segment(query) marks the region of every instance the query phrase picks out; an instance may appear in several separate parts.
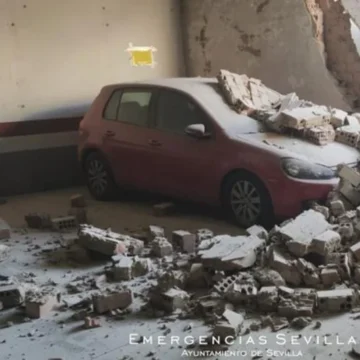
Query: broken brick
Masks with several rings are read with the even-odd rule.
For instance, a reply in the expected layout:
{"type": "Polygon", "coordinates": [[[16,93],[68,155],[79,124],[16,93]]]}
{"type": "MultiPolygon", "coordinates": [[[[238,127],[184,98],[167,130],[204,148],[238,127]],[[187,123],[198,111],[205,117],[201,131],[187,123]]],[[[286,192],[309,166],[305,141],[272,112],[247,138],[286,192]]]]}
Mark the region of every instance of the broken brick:
{"type": "Polygon", "coordinates": [[[166,238],[162,237],[157,237],[152,241],[151,246],[151,248],[154,255],[158,257],[162,257],[171,255],[173,251],[173,249],[172,245],[166,238]]]}
{"type": "Polygon", "coordinates": [[[132,294],[131,290],[127,289],[109,289],[109,290],[95,294],[93,294],[92,299],[93,303],[94,311],[101,314],[117,309],[124,309],[128,307],[132,302],[132,294]]]}
{"type": "Polygon", "coordinates": [[[175,244],[181,248],[181,250],[187,253],[194,253],[196,249],[196,235],[194,234],[189,233],[191,232],[181,230],[177,230],[172,233],[172,238],[173,244],[175,244]]]}

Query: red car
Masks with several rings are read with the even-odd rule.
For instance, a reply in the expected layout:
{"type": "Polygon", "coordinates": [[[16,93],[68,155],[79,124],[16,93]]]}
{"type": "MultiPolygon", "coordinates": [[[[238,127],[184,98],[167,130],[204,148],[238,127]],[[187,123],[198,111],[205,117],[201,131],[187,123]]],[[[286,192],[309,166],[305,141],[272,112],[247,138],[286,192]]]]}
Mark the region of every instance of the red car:
{"type": "Polygon", "coordinates": [[[78,153],[91,194],[98,200],[110,199],[118,186],[125,188],[130,187],[212,205],[221,205],[235,218],[239,225],[247,227],[256,223],[270,225],[277,219],[281,220],[295,216],[303,210],[305,204],[312,200],[323,200],[338,181],[335,174],[336,165],[343,163],[356,166],[359,154],[356,149],[335,142],[322,147],[302,140],[270,132],[259,122],[251,118],[238,114],[229,107],[222,97],[216,79],[192,78],[175,78],[133,83],[110,85],[103,88],[80,124],[80,140],[78,153]]]}

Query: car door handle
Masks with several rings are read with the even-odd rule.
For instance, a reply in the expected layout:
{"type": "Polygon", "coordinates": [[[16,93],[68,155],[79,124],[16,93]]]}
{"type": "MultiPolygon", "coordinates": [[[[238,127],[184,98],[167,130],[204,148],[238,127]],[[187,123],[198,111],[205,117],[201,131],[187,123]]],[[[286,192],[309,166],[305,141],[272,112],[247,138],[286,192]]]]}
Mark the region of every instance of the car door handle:
{"type": "Polygon", "coordinates": [[[114,137],[115,136],[115,132],[113,131],[109,131],[111,130],[107,131],[106,131],[104,135],[104,137],[114,137]]]}
{"type": "Polygon", "coordinates": [[[149,140],[149,145],[155,147],[160,147],[162,145],[159,141],[155,140],[149,140]]]}

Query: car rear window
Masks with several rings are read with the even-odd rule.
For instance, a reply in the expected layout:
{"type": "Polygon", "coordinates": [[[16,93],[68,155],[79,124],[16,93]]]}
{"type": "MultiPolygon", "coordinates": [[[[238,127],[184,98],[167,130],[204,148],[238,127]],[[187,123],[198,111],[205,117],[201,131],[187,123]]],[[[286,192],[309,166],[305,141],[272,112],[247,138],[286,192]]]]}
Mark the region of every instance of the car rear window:
{"type": "Polygon", "coordinates": [[[122,91],[120,90],[116,90],[118,91],[113,92],[105,108],[104,113],[104,118],[108,120],[115,120],[117,119],[117,115],[118,107],[121,96],[122,91]]]}

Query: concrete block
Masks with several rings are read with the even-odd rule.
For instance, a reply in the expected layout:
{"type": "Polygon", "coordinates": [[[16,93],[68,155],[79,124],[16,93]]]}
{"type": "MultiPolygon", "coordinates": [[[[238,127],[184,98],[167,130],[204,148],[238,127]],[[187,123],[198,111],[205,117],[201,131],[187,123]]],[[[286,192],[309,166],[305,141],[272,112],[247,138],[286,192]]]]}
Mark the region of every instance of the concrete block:
{"type": "Polygon", "coordinates": [[[124,309],[128,307],[132,302],[132,293],[130,289],[110,289],[104,292],[100,292],[93,294],[92,298],[94,311],[101,314],[117,309],[124,309]]]}
{"type": "Polygon", "coordinates": [[[319,284],[320,283],[320,279],[317,268],[311,263],[303,259],[297,259],[295,264],[297,268],[301,274],[303,278],[305,285],[310,286],[315,286],[319,284]]]}
{"type": "Polygon", "coordinates": [[[299,286],[302,281],[302,277],[300,273],[294,264],[293,259],[286,254],[282,252],[279,248],[273,247],[270,251],[269,263],[270,267],[278,272],[287,283],[295,286],[299,286]]]}
{"type": "Polygon", "coordinates": [[[16,307],[20,305],[24,302],[25,297],[25,293],[24,289],[20,286],[15,284],[10,285],[0,286],[0,302],[1,302],[4,309],[7,308],[16,307]]]}
{"type": "Polygon", "coordinates": [[[53,230],[61,232],[66,231],[72,231],[77,228],[78,224],[77,219],[73,216],[64,216],[62,217],[52,218],[51,221],[53,230]]]}
{"type": "Polygon", "coordinates": [[[354,186],[350,184],[350,182],[343,180],[339,189],[339,193],[349,202],[354,206],[356,206],[360,205],[360,192],[354,186]]]}
{"type": "Polygon", "coordinates": [[[352,309],[352,308],[356,306],[356,297],[354,289],[340,289],[338,290],[333,290],[319,291],[317,292],[318,304],[318,310],[326,312],[333,312],[348,311],[352,309]]]}
{"type": "Polygon", "coordinates": [[[278,305],[278,314],[289,318],[293,318],[301,316],[312,316],[315,307],[316,301],[316,294],[315,290],[311,289],[298,289],[290,294],[284,295],[283,290],[285,289],[279,289],[279,293],[280,297],[278,305]]]}
{"type": "Polygon", "coordinates": [[[162,237],[157,237],[152,241],[151,246],[152,251],[155,256],[159,257],[170,256],[173,252],[173,247],[172,245],[166,238],[162,237]]]}
{"type": "Polygon", "coordinates": [[[99,327],[101,326],[100,321],[98,318],[92,318],[87,316],[84,320],[84,326],[86,329],[90,329],[99,327]]]}
{"type": "Polygon", "coordinates": [[[159,276],[158,281],[158,286],[161,291],[164,292],[172,288],[175,288],[184,289],[186,282],[186,275],[183,271],[179,270],[169,270],[171,271],[167,271],[159,276]]]}
{"type": "Polygon", "coordinates": [[[257,304],[260,311],[265,312],[269,312],[276,311],[277,309],[279,298],[278,288],[275,286],[266,286],[261,288],[259,292],[257,294],[257,304]]]}
{"type": "Polygon", "coordinates": [[[342,179],[348,182],[357,189],[360,185],[360,174],[354,169],[344,164],[342,164],[338,166],[338,176],[342,179]]]}
{"type": "Polygon", "coordinates": [[[357,261],[360,261],[360,241],[358,242],[352,246],[350,247],[350,251],[353,255],[357,261]]]}
{"type": "Polygon", "coordinates": [[[326,286],[331,286],[333,285],[341,282],[341,279],[337,269],[331,269],[325,268],[321,270],[321,275],[320,273],[322,283],[326,286]]]}
{"type": "Polygon", "coordinates": [[[240,274],[236,275],[232,275],[225,278],[221,280],[214,285],[214,290],[218,292],[218,293],[222,295],[229,291],[233,285],[237,280],[241,279],[242,275],[240,274]]]}
{"type": "Polygon", "coordinates": [[[51,218],[49,214],[39,213],[30,213],[25,216],[25,220],[27,224],[28,227],[34,229],[48,229],[52,228],[51,218]]]}
{"type": "Polygon", "coordinates": [[[168,312],[172,312],[178,309],[183,310],[187,308],[190,297],[189,294],[185,291],[175,287],[161,293],[157,291],[153,291],[150,296],[150,302],[154,308],[160,309],[168,312]]]}
{"type": "Polygon", "coordinates": [[[344,203],[340,200],[334,200],[330,202],[330,207],[331,211],[334,216],[339,216],[345,213],[345,208],[344,203]]]}
{"type": "Polygon", "coordinates": [[[148,237],[147,235],[148,242],[149,242],[153,241],[156,237],[165,237],[165,232],[164,228],[160,227],[161,226],[150,225],[148,228],[147,233],[148,237]]]}
{"type": "Polygon", "coordinates": [[[307,128],[322,126],[326,125],[330,123],[331,115],[327,108],[324,106],[315,105],[311,107],[298,107],[294,109],[290,110],[286,110],[282,111],[283,119],[282,126],[290,128],[299,130],[307,128]]]}
{"type": "Polygon", "coordinates": [[[307,252],[310,244],[313,238],[331,228],[330,225],[322,214],[311,209],[304,212],[297,217],[280,228],[277,235],[285,242],[290,252],[294,255],[300,257],[304,256],[307,252]]]}
{"type": "Polygon", "coordinates": [[[335,141],[342,143],[343,143],[352,147],[356,147],[357,144],[359,140],[359,130],[360,130],[357,126],[355,127],[351,127],[353,126],[345,125],[347,126],[343,126],[336,129],[335,141]]]}
{"type": "Polygon", "coordinates": [[[247,229],[246,228],[246,232],[248,235],[257,236],[257,237],[266,241],[268,240],[268,234],[267,230],[263,227],[259,225],[254,225],[247,229]]]}
{"type": "Polygon", "coordinates": [[[144,248],[144,243],[142,240],[136,239],[132,237],[123,235],[122,238],[127,250],[128,254],[132,256],[140,255],[142,252],[144,248]]]}
{"type": "Polygon", "coordinates": [[[131,258],[126,256],[122,256],[119,262],[113,266],[112,271],[113,269],[112,275],[113,273],[113,280],[116,281],[130,280],[133,278],[133,274],[132,269],[134,260],[131,258]]]}
{"type": "Polygon", "coordinates": [[[235,305],[246,306],[255,306],[256,304],[256,298],[258,291],[256,287],[252,284],[243,284],[237,283],[235,282],[225,294],[225,296],[226,300],[235,305]]]}
{"type": "Polygon", "coordinates": [[[330,123],[335,129],[341,127],[345,125],[345,120],[348,114],[348,113],[342,110],[338,109],[331,109],[331,116],[330,123]]]}
{"type": "Polygon", "coordinates": [[[257,256],[264,252],[266,244],[264,240],[254,236],[238,236],[220,235],[208,240],[204,240],[199,244],[198,253],[202,263],[207,267],[217,270],[239,270],[248,268],[254,265],[257,259],[257,256]]]}
{"type": "Polygon", "coordinates": [[[82,208],[86,207],[86,204],[84,196],[81,194],[75,194],[70,197],[70,207],[73,208],[82,208]]]}
{"type": "Polygon", "coordinates": [[[340,223],[337,230],[341,238],[341,239],[346,241],[352,239],[352,238],[354,234],[354,228],[352,223],[350,222],[342,223],[340,223]]]}
{"type": "Polygon", "coordinates": [[[122,254],[126,252],[127,248],[125,242],[121,240],[122,238],[120,234],[114,233],[109,230],[103,230],[90,225],[82,224],[80,227],[78,234],[78,244],[88,249],[99,253],[108,256],[112,256],[116,254],[122,254]]]}
{"type": "Polygon", "coordinates": [[[30,295],[26,294],[25,305],[25,309],[26,313],[29,318],[41,318],[45,317],[53,310],[60,305],[60,295],[53,293],[46,294],[40,293],[33,293],[30,295]]]}
{"type": "Polygon", "coordinates": [[[349,254],[345,253],[332,253],[327,256],[326,261],[328,265],[332,264],[336,266],[342,280],[349,280],[351,277],[351,263],[349,254]]]}
{"type": "Polygon", "coordinates": [[[132,269],[132,273],[134,277],[144,276],[145,275],[153,270],[153,264],[150,258],[135,258],[133,264],[132,269]]]}
{"type": "Polygon", "coordinates": [[[273,332],[276,332],[288,327],[289,325],[289,323],[286,317],[283,317],[275,316],[270,318],[270,325],[273,332]]]}
{"type": "Polygon", "coordinates": [[[313,239],[310,246],[309,252],[312,252],[317,253],[323,256],[327,256],[330,253],[340,248],[341,244],[341,237],[339,233],[332,230],[326,230],[326,231],[320,234],[313,238],[313,239]]]}
{"type": "Polygon", "coordinates": [[[325,218],[327,220],[329,219],[330,215],[330,209],[328,207],[315,204],[312,208],[313,210],[318,212],[322,214],[325,218]]]}
{"type": "Polygon", "coordinates": [[[202,263],[195,263],[193,264],[192,264],[186,280],[186,286],[190,288],[208,288],[211,283],[211,279],[210,275],[205,269],[202,263]]]}
{"type": "Polygon", "coordinates": [[[241,329],[244,322],[244,317],[240,314],[230,310],[225,310],[221,317],[220,321],[217,322],[214,327],[212,336],[220,341],[224,342],[226,338],[236,338],[239,334],[241,329]]]}
{"type": "Polygon", "coordinates": [[[69,209],[68,214],[69,215],[75,217],[78,224],[84,224],[88,223],[87,212],[86,208],[84,207],[73,207],[69,209]]]}
{"type": "Polygon", "coordinates": [[[338,217],[337,219],[340,224],[345,223],[354,222],[356,219],[356,210],[348,210],[343,214],[339,216],[338,217]]]}
{"type": "Polygon", "coordinates": [[[335,131],[332,125],[325,125],[321,126],[318,126],[312,127],[308,129],[305,129],[304,134],[305,138],[314,143],[321,146],[328,144],[334,141],[335,139],[335,131]]]}
{"type": "Polygon", "coordinates": [[[165,202],[167,203],[162,203],[154,205],[153,207],[154,215],[157,216],[164,216],[173,214],[175,211],[175,206],[174,204],[170,202],[165,202]]]}
{"type": "Polygon", "coordinates": [[[213,238],[214,236],[214,232],[208,229],[202,228],[204,229],[198,229],[196,232],[196,237],[197,243],[198,245],[201,241],[213,238]]]}
{"type": "Polygon", "coordinates": [[[196,235],[194,234],[189,233],[191,232],[180,230],[176,230],[178,231],[173,231],[172,235],[172,239],[173,243],[180,247],[183,252],[190,253],[194,253],[196,249],[196,235]]]}
{"type": "Polygon", "coordinates": [[[254,277],[257,282],[262,286],[264,287],[273,286],[284,286],[287,284],[286,283],[282,276],[276,271],[271,269],[263,268],[259,268],[254,271],[254,277]]]}

